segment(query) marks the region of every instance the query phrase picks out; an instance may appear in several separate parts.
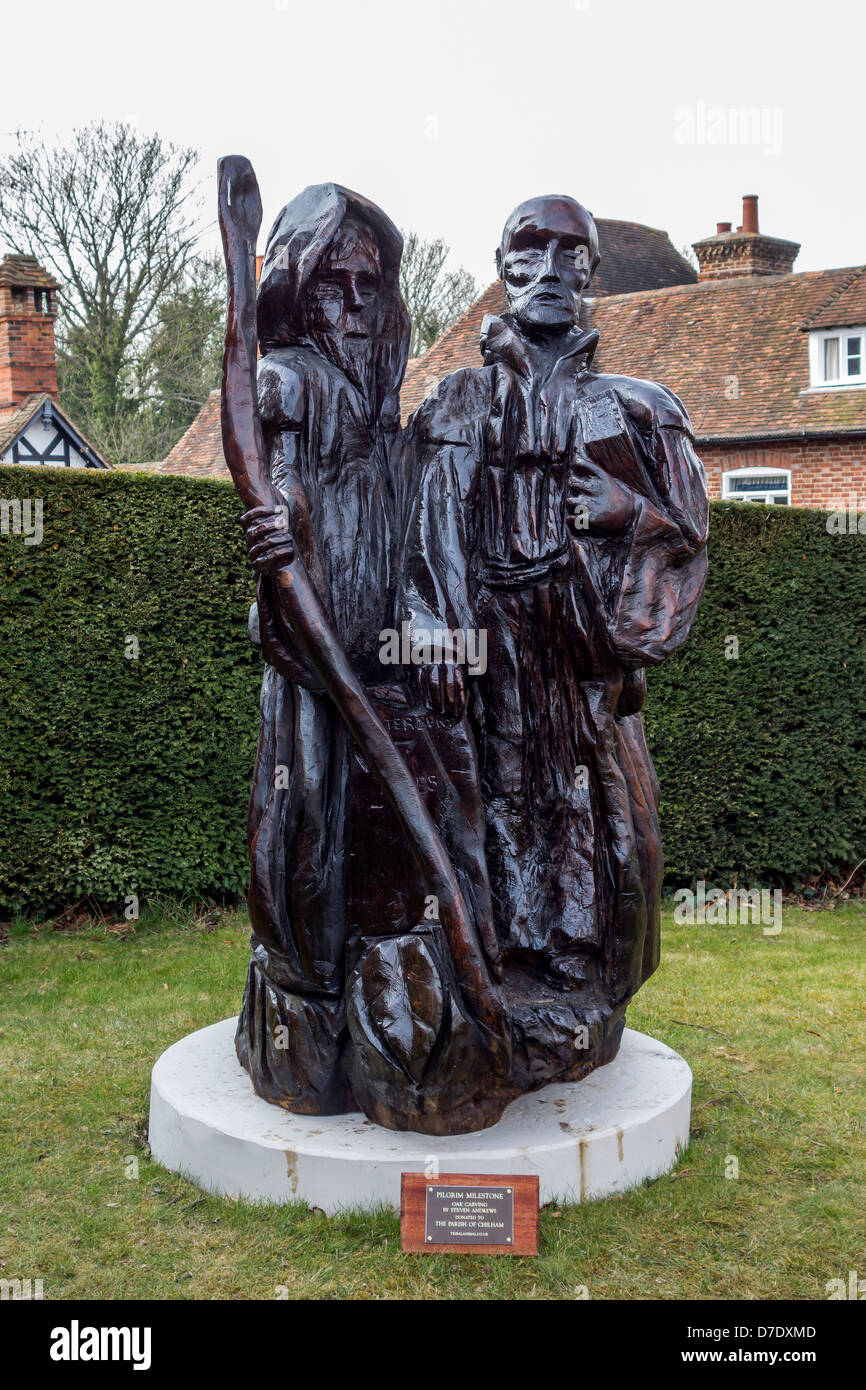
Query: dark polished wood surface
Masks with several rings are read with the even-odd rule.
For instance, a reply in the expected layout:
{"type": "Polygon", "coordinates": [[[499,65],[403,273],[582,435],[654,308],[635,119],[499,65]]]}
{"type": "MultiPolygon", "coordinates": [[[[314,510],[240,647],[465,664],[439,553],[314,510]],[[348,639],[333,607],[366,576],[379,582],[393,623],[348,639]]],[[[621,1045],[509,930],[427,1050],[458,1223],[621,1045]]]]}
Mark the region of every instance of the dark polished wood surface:
{"type": "Polygon", "coordinates": [[[662,862],[656,811],[658,791],[643,731],[644,669],[675,651],[687,637],[706,577],[707,488],[685,409],[664,386],[592,371],[597,335],[580,329],[580,304],[599,258],[594,222],[575,199],[533,198],[509,216],[496,254],[511,313],[485,320],[478,367],[446,377],[401,431],[398,399],[410,335],[398,280],[403,238],[381,209],[340,184],[312,185],[287,204],[270,230],[257,291],[254,254],[262,210],[250,162],[232,156],[220,162],[219,211],[229,282],[222,416],[225,455],[238,489],[257,592],[249,629],[265,660],[259,748],[249,815],[252,954],[237,1037],[238,1054],[260,1096],[303,1114],[358,1110],[387,1127],[447,1135],[489,1126],[515,1096],[553,1081],[577,1079],[616,1056],[630,997],[657,965],[662,862]]]}

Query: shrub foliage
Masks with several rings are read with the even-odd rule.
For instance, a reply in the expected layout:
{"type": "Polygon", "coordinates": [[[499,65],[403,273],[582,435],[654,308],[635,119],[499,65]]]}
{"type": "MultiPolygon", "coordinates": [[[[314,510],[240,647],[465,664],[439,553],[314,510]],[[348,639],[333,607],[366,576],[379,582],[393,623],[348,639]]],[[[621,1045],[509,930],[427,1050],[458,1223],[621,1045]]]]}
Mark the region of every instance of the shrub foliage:
{"type": "Polygon", "coordinates": [[[0,905],[37,910],[88,898],[121,908],[127,895],[221,897],[244,892],[246,874],[245,809],[255,752],[260,658],[247,640],[246,621],[254,587],[237,518],[241,509],[231,484],[138,474],[5,467],[0,470],[0,496],[43,499],[43,541],[28,547],[21,536],[0,536],[0,718],[0,795],[0,905]]]}
{"type": "Polygon", "coordinates": [[[737,875],[740,886],[793,883],[822,870],[850,869],[866,855],[866,535],[830,531],[827,512],[736,503],[712,504],[708,586],[690,639],[675,657],[649,674],[646,722],[661,789],[660,813],[668,881],[683,885],[698,877],[727,889],[737,875]]]}
{"type": "MultiPolygon", "coordinates": [[[[120,912],[128,896],[229,899],[246,887],[246,804],[255,754],[260,658],[247,639],[247,614],[254,588],[237,519],[240,507],[231,484],[154,475],[0,467],[0,498],[43,500],[43,542],[28,546],[9,524],[0,539],[0,912],[43,912],[87,898],[120,912]]],[[[824,512],[715,503],[710,550],[710,581],[692,637],[680,654],[650,674],[646,724],[661,786],[661,818],[669,881],[681,885],[699,877],[721,885],[792,882],[822,869],[853,866],[866,851],[866,536],[828,533],[824,512]]]]}

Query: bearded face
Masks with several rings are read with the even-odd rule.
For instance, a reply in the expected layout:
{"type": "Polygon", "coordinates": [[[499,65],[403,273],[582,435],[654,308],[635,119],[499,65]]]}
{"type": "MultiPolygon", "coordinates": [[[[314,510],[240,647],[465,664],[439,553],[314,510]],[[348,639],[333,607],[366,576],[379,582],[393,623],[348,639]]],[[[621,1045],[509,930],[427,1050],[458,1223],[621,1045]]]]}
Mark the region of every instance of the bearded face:
{"type": "Polygon", "coordinates": [[[381,329],[382,301],[382,273],[380,252],[374,236],[369,228],[347,218],[319,264],[311,280],[307,293],[306,318],[309,334],[329,360],[344,372],[369,401],[372,397],[376,342],[381,329]]]}

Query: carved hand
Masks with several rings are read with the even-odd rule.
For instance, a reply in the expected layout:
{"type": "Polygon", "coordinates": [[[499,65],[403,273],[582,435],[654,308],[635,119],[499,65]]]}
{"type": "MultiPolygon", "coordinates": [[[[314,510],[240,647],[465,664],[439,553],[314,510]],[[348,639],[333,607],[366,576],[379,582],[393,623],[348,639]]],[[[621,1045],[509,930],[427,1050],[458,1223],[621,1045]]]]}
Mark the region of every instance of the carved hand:
{"type": "Polygon", "coordinates": [[[287,526],[287,509],[282,507],[257,506],[247,511],[240,519],[245,533],[252,568],[257,575],[266,574],[292,562],[295,557],[295,545],[287,526]]]}
{"type": "Polygon", "coordinates": [[[635,512],[635,501],[633,493],[596,465],[587,460],[581,460],[571,465],[566,503],[568,525],[576,538],[588,534],[615,534],[622,531],[630,524],[635,512]]]}
{"type": "Polygon", "coordinates": [[[434,713],[459,718],[463,716],[466,706],[466,685],[463,667],[453,662],[441,662],[417,668],[420,692],[426,707],[434,713]]]}

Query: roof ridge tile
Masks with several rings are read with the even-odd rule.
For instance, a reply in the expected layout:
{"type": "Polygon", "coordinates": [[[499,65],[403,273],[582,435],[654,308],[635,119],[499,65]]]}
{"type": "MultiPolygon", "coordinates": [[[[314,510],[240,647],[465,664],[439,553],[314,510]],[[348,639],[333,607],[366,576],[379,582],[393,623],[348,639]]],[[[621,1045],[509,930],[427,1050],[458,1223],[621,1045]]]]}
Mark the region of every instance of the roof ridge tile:
{"type": "Polygon", "coordinates": [[[857,281],[866,274],[866,265],[852,268],[850,278],[833,290],[826,300],[808,319],[804,321],[803,328],[807,329],[814,323],[828,315],[833,305],[845,294],[856,285],[857,281]]]}

